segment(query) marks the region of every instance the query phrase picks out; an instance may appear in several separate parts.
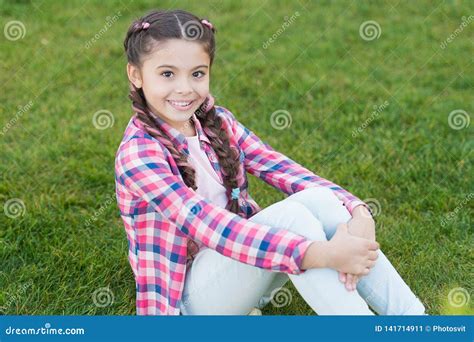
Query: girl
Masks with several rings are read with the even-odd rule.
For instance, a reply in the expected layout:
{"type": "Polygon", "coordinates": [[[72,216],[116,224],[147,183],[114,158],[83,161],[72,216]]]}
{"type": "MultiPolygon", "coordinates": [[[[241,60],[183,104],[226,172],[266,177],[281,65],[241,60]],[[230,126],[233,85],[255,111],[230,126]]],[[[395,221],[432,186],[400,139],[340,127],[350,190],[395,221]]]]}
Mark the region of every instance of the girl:
{"type": "Polygon", "coordinates": [[[375,225],[367,205],[338,185],[320,177],[272,148],[239,122],[229,110],[215,104],[209,89],[211,70],[214,58],[216,28],[208,21],[182,10],[152,12],[132,23],[126,35],[124,46],[128,60],[127,72],[134,115],[130,120],[116,155],[116,193],[129,244],[129,259],[136,281],[136,306],[138,315],[203,315],[207,314],[236,315],[248,314],[254,307],[261,308],[271,300],[274,292],[290,280],[306,302],[319,315],[341,314],[374,315],[367,305],[380,315],[424,314],[424,307],[380,250],[375,238],[375,225]],[[290,196],[262,210],[249,194],[246,171],[290,196]]]}

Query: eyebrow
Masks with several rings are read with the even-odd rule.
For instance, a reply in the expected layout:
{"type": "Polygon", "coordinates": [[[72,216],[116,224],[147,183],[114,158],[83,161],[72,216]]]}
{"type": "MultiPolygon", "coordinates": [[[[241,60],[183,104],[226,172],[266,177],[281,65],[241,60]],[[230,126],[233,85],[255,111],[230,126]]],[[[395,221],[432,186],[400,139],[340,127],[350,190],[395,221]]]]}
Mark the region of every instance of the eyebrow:
{"type": "MultiPolygon", "coordinates": [[[[164,68],[179,69],[175,66],[171,65],[161,65],[157,67],[157,69],[160,68],[164,68]]],[[[209,67],[206,65],[200,65],[190,70],[194,70],[202,67],[207,68],[209,67]]]]}

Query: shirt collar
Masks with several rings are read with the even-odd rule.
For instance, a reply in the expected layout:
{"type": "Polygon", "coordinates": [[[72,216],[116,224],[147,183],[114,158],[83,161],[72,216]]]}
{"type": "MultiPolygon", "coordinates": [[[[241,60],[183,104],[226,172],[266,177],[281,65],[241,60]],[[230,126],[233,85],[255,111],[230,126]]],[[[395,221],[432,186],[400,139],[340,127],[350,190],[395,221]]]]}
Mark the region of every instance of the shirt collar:
{"type": "MultiPolygon", "coordinates": [[[[183,146],[181,145],[187,146],[186,136],[178,130],[173,127],[161,118],[157,116],[154,116],[155,120],[166,133],[170,136],[172,143],[176,146],[183,146]]],[[[199,119],[197,118],[194,112],[191,118],[193,121],[199,140],[206,142],[210,144],[210,141],[204,132],[199,119]]],[[[134,122],[136,126],[143,130],[144,128],[143,124],[138,118],[136,113],[134,117],[134,122]]]]}

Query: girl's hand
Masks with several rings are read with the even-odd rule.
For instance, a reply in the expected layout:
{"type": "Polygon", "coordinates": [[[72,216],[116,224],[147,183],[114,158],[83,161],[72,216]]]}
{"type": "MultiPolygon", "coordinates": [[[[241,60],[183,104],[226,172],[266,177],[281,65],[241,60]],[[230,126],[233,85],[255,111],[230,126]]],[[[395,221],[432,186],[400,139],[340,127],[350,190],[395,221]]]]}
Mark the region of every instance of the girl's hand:
{"type": "MultiPolygon", "coordinates": [[[[370,214],[366,208],[362,206],[358,206],[353,212],[354,216],[347,224],[349,233],[356,236],[365,238],[370,240],[375,241],[375,223],[370,214]]],[[[356,275],[342,272],[339,272],[339,280],[344,283],[348,291],[352,291],[356,289],[357,282],[359,281],[360,277],[356,275]]]]}
{"type": "Polygon", "coordinates": [[[377,258],[377,254],[376,250],[380,247],[378,243],[364,238],[355,236],[349,233],[347,223],[342,223],[337,226],[336,234],[327,242],[327,248],[325,260],[325,267],[333,268],[338,271],[359,275],[365,275],[369,273],[369,269],[375,265],[375,261],[377,258]]]}

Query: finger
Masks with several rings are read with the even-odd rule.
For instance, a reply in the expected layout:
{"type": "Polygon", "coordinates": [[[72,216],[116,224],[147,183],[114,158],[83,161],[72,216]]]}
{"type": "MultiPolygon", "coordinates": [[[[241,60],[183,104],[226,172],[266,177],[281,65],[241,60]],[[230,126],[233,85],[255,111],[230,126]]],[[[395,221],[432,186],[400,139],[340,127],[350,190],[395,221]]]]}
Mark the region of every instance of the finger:
{"type": "Polygon", "coordinates": [[[346,278],[346,282],[345,285],[347,290],[350,291],[351,291],[352,288],[351,283],[352,285],[353,275],[348,273],[346,278]]]}
{"type": "Polygon", "coordinates": [[[345,283],[346,279],[346,273],[342,272],[339,272],[339,280],[344,283],[345,283]]]}
{"type": "Polygon", "coordinates": [[[352,290],[355,290],[356,288],[357,283],[359,279],[359,277],[355,275],[353,278],[352,286],[352,290]]]}
{"type": "Polygon", "coordinates": [[[378,252],[376,251],[369,251],[369,260],[377,260],[378,256],[378,252]]]}
{"type": "Polygon", "coordinates": [[[379,249],[380,247],[379,243],[375,241],[370,241],[369,244],[369,250],[374,250],[374,251],[379,249]]]}
{"type": "Polygon", "coordinates": [[[371,261],[369,260],[367,264],[367,266],[369,269],[374,267],[376,263],[376,261],[371,261]]]}
{"type": "Polygon", "coordinates": [[[367,267],[367,268],[364,269],[363,274],[364,276],[369,274],[370,270],[371,269],[367,267]]]}

